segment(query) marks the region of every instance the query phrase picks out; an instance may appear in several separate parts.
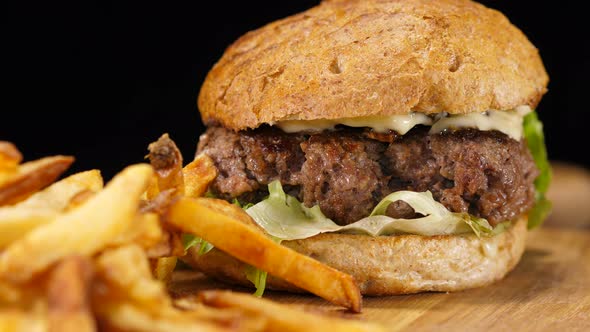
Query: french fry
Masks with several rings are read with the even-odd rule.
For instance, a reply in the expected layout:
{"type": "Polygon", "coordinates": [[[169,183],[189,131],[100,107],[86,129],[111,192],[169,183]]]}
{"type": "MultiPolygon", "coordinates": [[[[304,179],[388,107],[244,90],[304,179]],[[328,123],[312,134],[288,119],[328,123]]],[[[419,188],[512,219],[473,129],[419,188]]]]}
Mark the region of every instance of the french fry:
{"type": "Polygon", "coordinates": [[[139,307],[156,309],[170,306],[171,302],[166,290],[164,284],[154,279],[149,264],[148,259],[144,251],[137,245],[132,244],[120,248],[108,250],[101,254],[96,261],[97,271],[98,276],[124,301],[138,305],[139,307]]]}
{"type": "Polygon", "coordinates": [[[146,254],[150,259],[154,259],[168,257],[180,257],[185,255],[184,247],[182,243],[182,239],[181,235],[176,232],[164,231],[162,234],[161,240],[155,245],[146,250],[146,254]]]}
{"type": "Polygon", "coordinates": [[[54,220],[59,212],[62,211],[68,207],[70,200],[81,192],[89,190],[93,191],[97,191],[101,189],[103,185],[102,178],[99,171],[89,171],[76,174],[53,184],[42,191],[31,196],[27,199],[13,206],[0,207],[0,249],[15,241],[33,229],[39,226],[50,222],[54,220]]]}
{"type": "Polygon", "coordinates": [[[89,258],[84,258],[77,256],[73,256],[63,260],[54,267],[48,278],[48,288],[47,292],[48,304],[48,312],[49,332],[91,332],[96,331],[96,324],[90,306],[89,293],[93,275],[93,265],[89,258]]]}
{"type": "Polygon", "coordinates": [[[148,201],[142,201],[142,206],[141,204],[140,210],[142,213],[153,212],[160,214],[163,214],[174,199],[177,195],[176,190],[174,189],[169,189],[161,192],[152,199],[148,201]]]}
{"type": "Polygon", "coordinates": [[[66,212],[70,211],[82,205],[97,193],[95,191],[87,190],[83,190],[74,195],[69,201],[67,207],[63,210],[66,212]]]}
{"type": "Polygon", "coordinates": [[[33,280],[32,282],[22,285],[18,285],[0,280],[0,309],[4,307],[32,308],[36,307],[38,308],[41,303],[44,310],[45,308],[44,297],[46,292],[45,287],[45,282],[39,282],[43,280],[33,280]]]}
{"type": "Polygon", "coordinates": [[[18,171],[14,175],[4,179],[0,185],[0,206],[5,205],[13,204],[23,200],[29,196],[50,184],[62,174],[73,162],[75,158],[68,156],[55,156],[41,159],[23,164],[18,167],[18,171]]]}
{"type": "Polygon", "coordinates": [[[0,307],[9,304],[13,304],[21,302],[23,295],[23,291],[16,286],[6,282],[0,281],[0,307]]]}
{"type": "Polygon", "coordinates": [[[157,260],[156,265],[154,270],[154,274],[157,279],[165,283],[169,283],[172,277],[172,274],[176,266],[177,262],[177,257],[163,257],[158,259],[157,260]]]}
{"type": "Polygon", "coordinates": [[[186,233],[194,234],[204,239],[223,251],[247,263],[285,280],[296,286],[309,291],[331,302],[349,309],[355,312],[361,312],[362,300],[358,287],[351,276],[336,270],[315,260],[276,243],[252,226],[207,206],[208,199],[202,198],[198,199],[182,198],[171,206],[165,217],[166,221],[186,233]]]}
{"type": "Polygon", "coordinates": [[[207,154],[199,154],[194,161],[185,166],[183,170],[184,180],[185,196],[195,198],[203,196],[206,192],[211,182],[217,177],[218,173],[213,161],[207,154]]]}
{"type": "Polygon", "coordinates": [[[0,141],[0,173],[5,172],[9,173],[16,170],[16,169],[22,160],[22,155],[15,145],[9,142],[4,141],[0,141]]]}
{"type": "Polygon", "coordinates": [[[0,208],[0,249],[4,248],[14,242],[18,240],[37,227],[51,222],[56,219],[58,214],[55,211],[27,209],[15,209],[11,207],[4,208],[0,208]]]}
{"type": "Polygon", "coordinates": [[[156,175],[154,174],[150,180],[150,182],[147,189],[142,198],[145,200],[153,200],[160,192],[159,188],[158,187],[158,179],[156,175]]]}
{"type": "MultiPolygon", "coordinates": [[[[183,194],[188,189],[190,194],[200,196],[206,191],[209,184],[216,176],[216,170],[211,159],[205,155],[201,156],[183,169],[182,167],[183,161],[181,153],[174,142],[165,133],[157,142],[150,144],[148,157],[155,170],[157,182],[153,180],[145,195],[153,200],[143,207],[141,211],[152,211],[163,213],[174,197],[183,194]],[[160,194],[156,195],[159,190],[160,194]]],[[[155,260],[154,274],[156,278],[167,283],[171,277],[177,262],[176,256],[181,256],[185,254],[184,250],[181,246],[180,235],[171,231],[160,245],[149,252],[150,257],[160,257],[155,260]]]]}
{"type": "Polygon", "coordinates": [[[46,318],[44,315],[36,313],[32,314],[23,310],[15,309],[4,310],[0,309],[0,331],[5,332],[44,332],[48,331],[48,323],[46,318]]]}
{"type": "Polygon", "coordinates": [[[304,312],[287,306],[274,303],[268,300],[261,299],[245,294],[235,293],[228,291],[206,291],[199,294],[204,304],[219,308],[238,308],[251,315],[259,315],[264,317],[269,321],[269,325],[265,331],[276,331],[278,332],[299,331],[305,330],[312,331],[370,332],[368,331],[381,332],[385,331],[382,327],[368,323],[358,321],[337,319],[304,312]]]}
{"type": "Polygon", "coordinates": [[[132,304],[124,303],[105,304],[101,310],[102,323],[107,326],[107,330],[112,327],[118,331],[149,332],[183,332],[192,331],[215,332],[244,331],[253,331],[253,330],[225,328],[204,320],[195,319],[189,315],[183,315],[182,312],[171,312],[164,308],[151,312],[146,311],[132,304]]]}
{"type": "Polygon", "coordinates": [[[120,173],[108,184],[106,188],[80,207],[57,217],[53,222],[38,227],[7,247],[0,257],[0,277],[15,283],[24,283],[37,273],[63,258],[73,255],[91,255],[101,250],[120,234],[127,230],[135,217],[137,213],[140,197],[145,190],[153,171],[149,165],[135,165],[127,168],[120,173]]]}
{"type": "MultiPolygon", "coordinates": [[[[246,316],[235,311],[229,315],[216,314],[203,307],[199,310],[185,311],[179,310],[172,306],[171,300],[162,282],[155,280],[150,271],[147,257],[144,251],[136,245],[129,245],[121,248],[109,250],[100,255],[97,260],[97,273],[106,286],[96,297],[97,309],[102,320],[119,329],[135,331],[167,331],[194,330],[215,331],[219,330],[214,323],[225,325],[241,323],[245,327],[246,316]],[[112,301],[113,297],[118,301],[112,301]]],[[[256,322],[251,321],[249,327],[256,322]]],[[[254,329],[243,329],[248,331],[254,329]]]]}
{"type": "Polygon", "coordinates": [[[161,240],[163,236],[163,232],[160,223],[160,219],[158,215],[154,213],[138,214],[128,229],[115,238],[109,245],[112,247],[121,246],[133,243],[138,245],[145,249],[151,248],[157,245],[161,240]]]}
{"type": "Polygon", "coordinates": [[[103,189],[103,180],[100,171],[96,170],[92,170],[74,174],[53,184],[41,191],[34,194],[24,201],[18,203],[15,207],[34,209],[50,209],[56,211],[62,211],[67,208],[73,198],[81,192],[86,191],[97,192],[103,189]]]}
{"type": "Polygon", "coordinates": [[[218,199],[204,199],[202,198],[198,200],[200,204],[212,210],[236,220],[238,220],[241,222],[252,226],[258,231],[262,234],[266,234],[264,230],[241,208],[235,205],[224,200],[218,199]]]}
{"type": "Polygon", "coordinates": [[[166,257],[172,257],[173,248],[172,247],[171,240],[172,236],[170,232],[164,231],[160,240],[156,245],[151,247],[146,250],[146,255],[151,259],[156,259],[166,257]]]}
{"type": "Polygon", "coordinates": [[[148,148],[149,152],[148,156],[151,164],[154,169],[157,176],[159,192],[170,189],[176,189],[177,194],[184,194],[184,182],[182,169],[183,161],[182,155],[173,140],[170,139],[168,134],[164,134],[155,142],[150,144],[148,148]]]}
{"type": "Polygon", "coordinates": [[[220,309],[205,305],[198,296],[192,295],[173,300],[174,307],[187,312],[186,314],[193,316],[197,319],[202,319],[214,322],[220,325],[230,327],[236,330],[242,331],[266,331],[269,323],[266,317],[258,315],[253,315],[238,308],[226,308],[220,309]]]}
{"type": "MultiPolygon", "coordinates": [[[[185,252],[181,236],[177,231],[169,229],[167,224],[163,223],[164,230],[163,231],[159,242],[147,250],[149,258],[156,258],[177,257],[184,256],[185,252]]],[[[143,213],[156,213],[161,216],[164,213],[175,198],[176,194],[176,189],[168,189],[158,194],[154,199],[143,204],[139,210],[143,213]]]]}

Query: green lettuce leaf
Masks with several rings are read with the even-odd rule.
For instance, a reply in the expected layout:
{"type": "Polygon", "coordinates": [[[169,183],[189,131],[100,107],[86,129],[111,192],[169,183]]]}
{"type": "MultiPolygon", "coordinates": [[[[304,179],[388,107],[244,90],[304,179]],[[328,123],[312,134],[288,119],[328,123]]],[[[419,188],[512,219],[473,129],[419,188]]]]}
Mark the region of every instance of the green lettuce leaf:
{"type": "Polygon", "coordinates": [[[204,195],[205,198],[217,198],[217,197],[213,192],[209,191],[207,191],[204,195]]]}
{"type": "Polygon", "coordinates": [[[536,200],[534,206],[529,213],[528,220],[528,229],[533,229],[540,226],[550,213],[552,209],[552,202],[546,199],[544,194],[536,192],[536,200]]]}
{"type": "Polygon", "coordinates": [[[540,172],[539,176],[535,179],[536,199],[535,205],[529,214],[528,228],[531,229],[541,225],[551,211],[551,203],[545,196],[552,178],[552,174],[550,165],[547,154],[543,131],[543,125],[534,111],[525,116],[523,122],[523,132],[526,139],[529,150],[530,150],[536,165],[540,172]]]}
{"type": "Polygon", "coordinates": [[[261,270],[252,266],[248,265],[245,271],[247,279],[255,285],[256,291],[253,295],[258,297],[262,297],[264,293],[266,285],[267,272],[261,270]]]}
{"type": "Polygon", "coordinates": [[[268,185],[269,193],[268,198],[260,202],[249,208],[246,212],[269,234],[277,238],[284,240],[290,240],[307,238],[318,234],[323,230],[330,230],[337,231],[340,227],[323,215],[318,206],[311,208],[307,208],[295,198],[289,195],[286,195],[279,181],[273,181],[268,185]]]}
{"type": "Polygon", "coordinates": [[[191,234],[183,234],[182,237],[182,241],[185,251],[185,252],[190,248],[194,246],[199,246],[199,250],[198,253],[199,255],[203,255],[205,254],[214,248],[214,246],[200,237],[197,237],[191,234]]]}
{"type": "Polygon", "coordinates": [[[342,232],[358,234],[365,234],[373,236],[403,234],[413,234],[429,236],[437,235],[474,233],[478,236],[490,236],[495,234],[494,230],[485,219],[473,217],[466,213],[453,213],[449,211],[441,204],[435,201],[429,191],[421,193],[409,191],[401,191],[390,194],[379,203],[369,217],[360,220],[352,224],[344,226],[339,226],[323,214],[318,206],[307,208],[295,198],[285,193],[279,181],[273,181],[269,186],[270,197],[249,208],[246,212],[269,234],[276,239],[285,240],[292,240],[308,238],[321,233],[334,232],[342,232]],[[412,206],[416,212],[425,216],[413,219],[397,219],[384,215],[389,204],[401,200],[412,206]]]}
{"type": "Polygon", "coordinates": [[[240,208],[244,210],[246,210],[254,205],[253,203],[248,203],[244,205],[241,204],[238,199],[234,198],[232,202],[232,204],[233,204],[240,208]]]}

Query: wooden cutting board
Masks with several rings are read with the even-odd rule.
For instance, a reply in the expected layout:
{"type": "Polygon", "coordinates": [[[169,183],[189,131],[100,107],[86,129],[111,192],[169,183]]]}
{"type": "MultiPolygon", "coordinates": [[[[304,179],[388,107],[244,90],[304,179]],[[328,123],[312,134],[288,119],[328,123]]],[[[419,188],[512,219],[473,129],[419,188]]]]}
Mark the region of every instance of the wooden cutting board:
{"type": "MultiPolygon", "coordinates": [[[[365,298],[363,313],[352,318],[380,322],[393,331],[566,331],[590,331],[590,214],[579,213],[590,209],[590,196],[580,194],[590,187],[588,173],[584,173],[586,177],[578,175],[573,181],[559,180],[573,174],[569,171],[555,166],[556,183],[550,195],[556,204],[553,216],[543,228],[530,232],[526,250],[520,263],[505,279],[487,287],[454,293],[430,293],[402,296],[365,298]],[[568,195],[559,194],[559,188],[568,195]],[[580,190],[581,183],[587,184],[580,190]]],[[[209,279],[198,272],[180,271],[173,278],[172,291],[179,294],[189,294],[211,288],[228,288],[229,286],[209,279]]],[[[316,307],[340,313],[340,309],[314,296],[266,291],[265,297],[283,303],[316,307]]],[[[252,290],[232,288],[248,292],[252,290]]]]}

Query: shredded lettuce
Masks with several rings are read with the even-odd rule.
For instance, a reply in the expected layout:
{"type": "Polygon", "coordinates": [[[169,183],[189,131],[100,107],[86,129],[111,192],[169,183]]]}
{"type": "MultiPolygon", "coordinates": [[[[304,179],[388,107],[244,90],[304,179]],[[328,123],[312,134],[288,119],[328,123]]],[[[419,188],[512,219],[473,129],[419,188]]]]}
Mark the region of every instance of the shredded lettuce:
{"type": "Polygon", "coordinates": [[[536,194],[536,199],[535,204],[529,213],[528,218],[528,229],[533,229],[540,226],[550,213],[552,209],[552,203],[546,198],[544,194],[537,191],[536,194]]]}
{"type": "Polygon", "coordinates": [[[249,208],[246,212],[270,235],[281,240],[292,240],[308,238],[321,233],[334,232],[342,232],[360,234],[365,234],[373,236],[403,234],[413,234],[429,236],[436,235],[474,233],[478,236],[490,236],[496,234],[493,229],[485,219],[474,217],[466,213],[454,213],[449,211],[441,204],[435,201],[430,192],[423,192],[401,191],[393,193],[384,198],[375,208],[371,215],[352,224],[344,226],[339,226],[323,214],[318,205],[311,208],[306,207],[295,198],[285,193],[279,181],[273,181],[268,186],[270,195],[267,199],[249,208]],[[384,215],[389,204],[401,200],[405,201],[418,213],[425,217],[413,219],[402,219],[394,218],[384,215]]]}
{"type": "Polygon", "coordinates": [[[537,112],[531,112],[524,117],[523,124],[523,132],[526,139],[529,150],[530,150],[536,165],[540,172],[539,176],[535,179],[536,199],[535,205],[528,215],[528,228],[532,229],[541,225],[551,211],[552,206],[550,201],[546,199],[545,194],[547,192],[552,176],[550,164],[548,160],[543,131],[543,126],[536,113],[537,112]]]}
{"type": "Polygon", "coordinates": [[[266,285],[267,272],[261,270],[252,266],[248,265],[245,271],[247,279],[255,285],[256,291],[253,295],[258,297],[262,297],[264,293],[266,285]]]}
{"type": "Polygon", "coordinates": [[[191,234],[183,234],[182,237],[182,241],[185,251],[185,252],[190,248],[194,246],[199,246],[198,254],[200,255],[204,255],[205,254],[214,248],[214,246],[200,237],[197,237],[191,234]]]}
{"type": "Polygon", "coordinates": [[[205,198],[217,198],[217,197],[213,192],[209,191],[207,191],[204,195],[205,198]]]}
{"type": "Polygon", "coordinates": [[[244,205],[241,204],[238,199],[234,198],[232,202],[232,204],[233,204],[240,208],[244,210],[246,210],[254,205],[253,203],[248,203],[244,205]]]}
{"type": "Polygon", "coordinates": [[[435,235],[467,233],[472,230],[478,237],[484,235],[490,235],[493,229],[485,219],[472,216],[466,213],[452,213],[441,204],[436,202],[429,191],[421,193],[409,191],[399,191],[391,194],[384,198],[375,208],[369,217],[360,221],[368,219],[375,216],[380,216],[386,218],[384,228],[372,235],[387,235],[399,233],[406,233],[430,236],[435,235]],[[415,212],[424,215],[425,217],[413,219],[397,219],[385,216],[385,212],[390,204],[400,200],[405,202],[413,208],[415,212]]]}

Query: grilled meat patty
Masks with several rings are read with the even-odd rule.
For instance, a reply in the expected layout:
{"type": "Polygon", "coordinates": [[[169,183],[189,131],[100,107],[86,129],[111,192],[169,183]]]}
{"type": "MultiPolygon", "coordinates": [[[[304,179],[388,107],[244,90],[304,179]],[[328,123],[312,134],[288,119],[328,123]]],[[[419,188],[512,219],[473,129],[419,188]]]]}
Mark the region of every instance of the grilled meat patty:
{"type": "MultiPolygon", "coordinates": [[[[200,138],[198,153],[206,152],[214,161],[220,173],[210,188],[214,194],[225,199],[237,198],[243,202],[256,202],[267,194],[267,183],[279,179],[288,193],[297,197],[308,207],[319,205],[323,213],[340,225],[349,224],[369,215],[378,202],[391,192],[402,190],[431,191],[435,199],[453,212],[466,212],[486,219],[493,225],[505,221],[514,220],[534,205],[534,180],[539,173],[524,140],[520,143],[497,131],[482,131],[470,129],[431,135],[426,127],[418,126],[402,137],[394,133],[377,135],[369,130],[344,127],[334,131],[287,134],[276,128],[264,127],[253,130],[236,132],[220,127],[210,127],[200,138]]],[[[400,202],[389,207],[387,214],[396,217],[412,217],[416,214],[406,203],[400,202]]]]}

